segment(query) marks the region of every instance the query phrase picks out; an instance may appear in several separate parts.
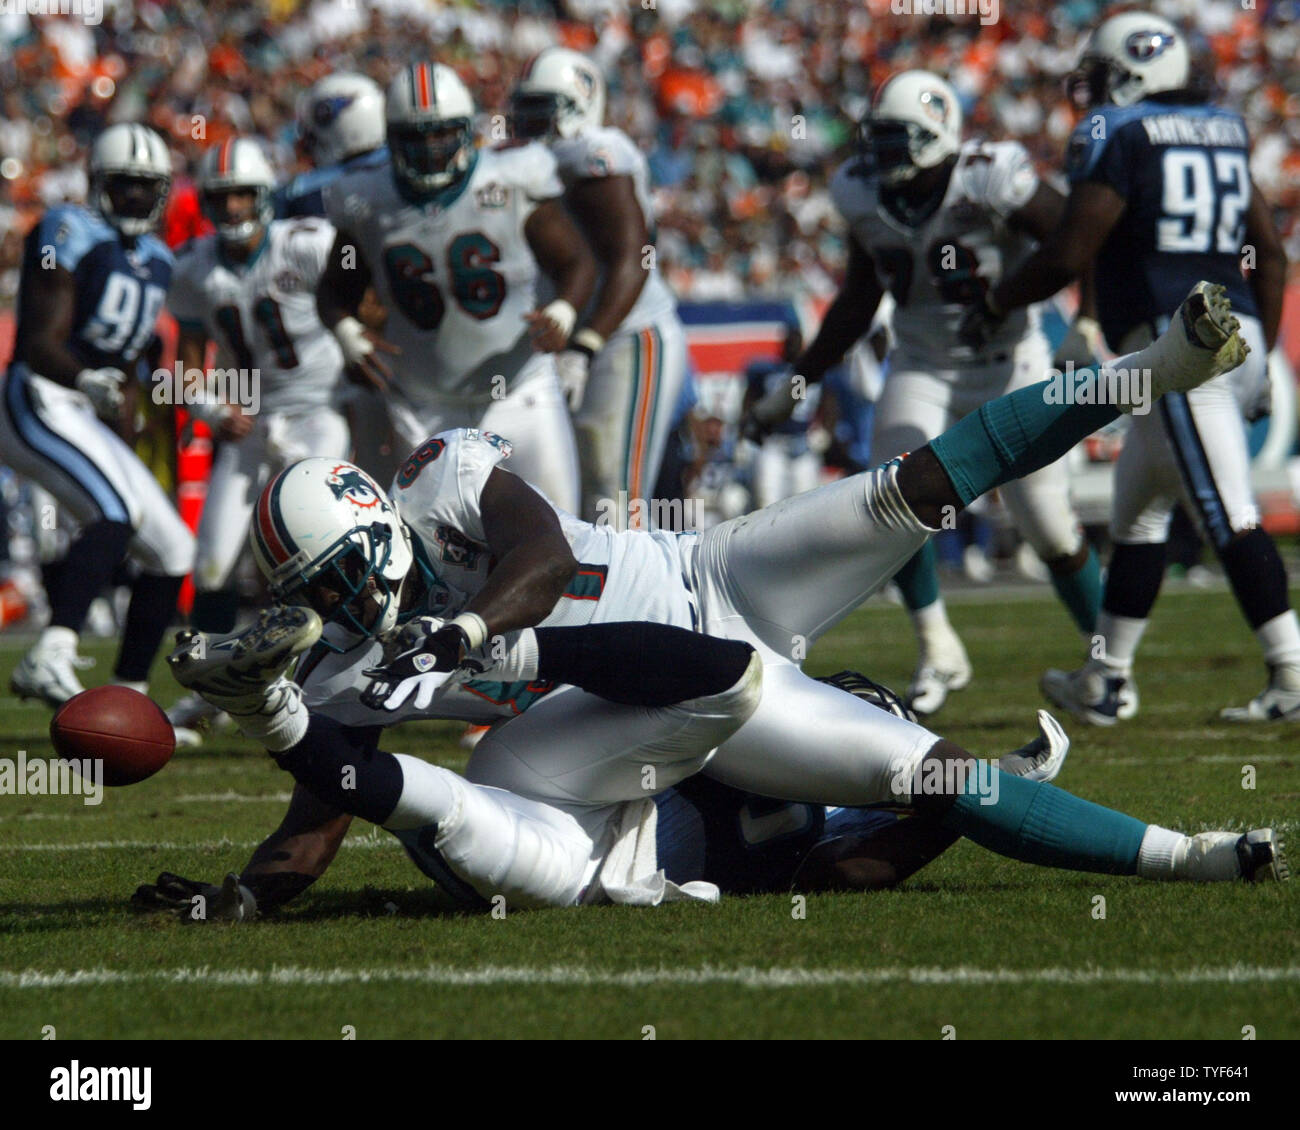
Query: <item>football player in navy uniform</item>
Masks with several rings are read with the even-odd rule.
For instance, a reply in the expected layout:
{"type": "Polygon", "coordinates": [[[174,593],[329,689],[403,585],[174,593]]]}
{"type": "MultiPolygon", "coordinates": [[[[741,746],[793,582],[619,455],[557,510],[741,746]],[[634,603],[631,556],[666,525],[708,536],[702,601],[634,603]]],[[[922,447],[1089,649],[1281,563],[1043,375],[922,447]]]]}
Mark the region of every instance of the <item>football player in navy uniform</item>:
{"type": "Polygon", "coordinates": [[[1166,326],[1190,283],[1201,277],[1225,286],[1252,352],[1245,365],[1185,394],[1167,397],[1145,415],[1136,415],[1116,467],[1111,529],[1114,547],[1095,639],[1085,666],[1074,672],[1048,670],[1041,683],[1047,698],[1091,723],[1109,725],[1136,714],[1138,699],[1132,673],[1133,660],[1161,584],[1171,512],[1181,498],[1214,548],[1270,668],[1269,686],[1247,705],[1223,710],[1223,719],[1244,722],[1300,717],[1300,624],[1289,602],[1285,568],[1269,535],[1258,525],[1243,418],[1252,419],[1268,406],[1267,356],[1277,337],[1285,276],[1285,257],[1266,204],[1249,175],[1249,138],[1240,115],[1208,103],[1205,94],[1190,85],[1190,57],[1183,33],[1165,19],[1137,11],[1113,17],[1094,31],[1073,81],[1076,93],[1090,105],[1072,138],[1066,168],[1073,186],[1064,220],[1033,256],[972,307],[964,329],[976,340],[1010,311],[1050,295],[1093,266],[1099,326],[1112,350],[1122,353],[1143,347],[1166,326]]]}
{"type": "Polygon", "coordinates": [[[357,73],[337,73],[321,78],[301,97],[297,110],[299,136],[314,168],[293,178],[275,192],[273,202],[277,218],[326,215],[323,194],[325,187],[349,171],[382,166],[388,161],[383,91],[372,79],[357,73]]]}
{"type": "Polygon", "coordinates": [[[49,576],[51,621],[14,671],[10,686],[16,694],[56,706],[82,690],[76,642],[90,605],[126,555],[138,566],[114,675],[115,681],[144,691],[153,656],[173,613],[180,584],[192,565],[195,540],[155,478],[115,430],[125,402],[124,390],[148,346],[170,282],[174,259],[164,244],[151,233],[162,212],[170,185],[171,161],[165,141],[143,125],[122,123],[110,127],[97,138],[90,155],[90,206],[65,205],[50,209],[25,240],[13,363],[0,381],[0,460],[50,493],[81,528],[64,563],[49,576]]]}

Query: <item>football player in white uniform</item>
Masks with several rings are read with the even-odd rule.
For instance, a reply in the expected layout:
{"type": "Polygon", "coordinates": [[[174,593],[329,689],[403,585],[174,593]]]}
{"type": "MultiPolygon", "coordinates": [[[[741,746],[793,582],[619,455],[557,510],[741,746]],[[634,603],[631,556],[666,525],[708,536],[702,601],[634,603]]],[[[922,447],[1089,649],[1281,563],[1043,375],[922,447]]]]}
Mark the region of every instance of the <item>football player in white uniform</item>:
{"type": "MultiPolygon", "coordinates": [[[[218,380],[187,405],[193,415],[210,425],[219,445],[199,528],[194,578],[196,594],[190,622],[202,631],[227,632],[234,627],[238,598],[231,585],[233,570],[243,548],[255,497],[273,473],[306,456],[345,457],[349,450],[349,431],[338,407],[343,358],[339,345],[317,314],[315,293],[336,233],[323,218],[272,220],[273,171],[256,140],[234,137],[208,150],[196,176],[202,205],[217,232],[188,244],[179,256],[168,305],[180,325],[179,362],[185,376],[201,380],[209,341],[219,343],[218,380]],[[231,394],[253,393],[250,403],[231,402],[231,394]]],[[[212,712],[197,696],[188,696],[168,713],[182,742],[195,742],[194,723],[212,712]]]]}
{"type": "MultiPolygon", "coordinates": [[[[1032,250],[1034,240],[1052,230],[1062,211],[1063,197],[1038,179],[1027,152],[1016,142],[961,141],[962,116],[955,90],[939,77],[921,70],[895,74],[878,90],[867,124],[872,151],[848,162],[836,174],[830,191],[850,230],[847,277],[816,338],[796,364],[795,373],[815,382],[866,332],[886,288],[896,301],[889,379],[876,408],[872,459],[887,459],[917,448],[996,396],[1041,380],[1051,365],[1051,354],[1035,308],[1019,312],[978,352],[962,345],[955,332],[970,296],[987,287],[1032,250]]],[[[1006,487],[1001,494],[1019,529],[1048,566],[1057,591],[1082,633],[1092,633],[1100,600],[1099,567],[1071,508],[1065,464],[1059,462],[1006,487]]],[[[918,714],[934,713],[950,691],[966,686],[972,673],[963,645],[949,622],[939,590],[933,547],[900,570],[897,581],[911,612],[919,643],[918,665],[907,698],[918,714]]],[[[790,411],[788,388],[755,410],[758,417],[790,411]]]]}
{"type": "Polygon", "coordinates": [[[90,153],[90,206],[64,205],[50,209],[26,238],[21,276],[13,363],[0,382],[0,460],[50,493],[82,527],[67,556],[47,575],[52,619],[12,675],[10,687],[17,694],[56,706],[81,691],[77,642],[89,608],[125,556],[139,566],[114,674],[115,681],[145,691],[150,666],[194,557],[194,539],[152,473],[118,435],[127,385],[137,379],[137,366],[147,350],[172,276],[172,253],[153,234],[171,185],[171,161],[165,141],[145,126],[121,122],[98,136],[90,153]]]}
{"type": "Polygon", "coordinates": [[[544,139],[557,161],[570,213],[578,221],[601,266],[601,285],[557,363],[574,418],[583,482],[582,516],[595,521],[602,503],[626,491],[628,499],[648,499],[656,481],[687,367],[686,342],[675,299],[654,263],[654,223],[648,163],[624,131],[604,125],[605,82],[597,67],[581,53],[555,46],[542,51],[527,64],[512,94],[510,108],[515,137],[544,139]]]}
{"type": "Polygon", "coordinates": [[[347,362],[376,384],[386,385],[393,427],[408,449],[433,433],[452,427],[478,426],[517,437],[520,473],[565,509],[578,508],[578,472],[574,438],[553,355],[568,342],[578,312],[595,286],[595,262],[564,208],[554,158],[540,145],[477,149],[473,131],[474,103],[452,68],[424,62],[403,69],[388,89],[386,107],[391,163],[385,167],[348,173],[327,188],[325,206],[339,233],[319,293],[319,312],[341,342],[347,362]],[[372,282],[388,315],[383,338],[364,329],[356,315],[366,286],[372,282]],[[558,296],[542,310],[534,309],[539,273],[553,280],[558,296]]]}
{"type": "MultiPolygon", "coordinates": [[[[286,862],[301,857],[294,840],[321,866],[334,854],[351,813],[393,830],[421,868],[444,884],[517,905],[566,905],[603,896],[619,901],[660,902],[667,886],[655,867],[653,794],[700,772],[746,792],[818,804],[901,804],[1003,855],[1050,866],[1167,879],[1225,880],[1286,874],[1272,831],[1181,834],[1081,800],[1032,777],[972,764],[969,754],[914,723],[800,671],[804,651],[917,551],[950,510],[1049,462],[1121,412],[1116,404],[1054,403],[1042,382],[1003,396],[906,457],[698,534],[674,535],[592,526],[558,510],[500,464],[511,453],[507,441],[473,429],[443,433],[413,452],[387,493],[353,465],[314,458],[286,470],[264,489],[254,519],[254,551],[276,598],[307,608],[269,611],[252,631],[222,640],[185,636],[172,660],[176,678],[238,714],[242,731],[266,745],[306,792],[294,823],[282,825],[254,858],[305,886],[314,874],[286,862]],[[428,715],[504,720],[475,748],[465,780],[447,770],[377,749],[379,727],[428,715]],[[293,684],[276,673],[319,636],[293,684]]],[[[1242,362],[1247,352],[1221,289],[1200,285],[1165,336],[1121,363],[1151,370],[1154,395],[1194,386],[1242,362]]]]}

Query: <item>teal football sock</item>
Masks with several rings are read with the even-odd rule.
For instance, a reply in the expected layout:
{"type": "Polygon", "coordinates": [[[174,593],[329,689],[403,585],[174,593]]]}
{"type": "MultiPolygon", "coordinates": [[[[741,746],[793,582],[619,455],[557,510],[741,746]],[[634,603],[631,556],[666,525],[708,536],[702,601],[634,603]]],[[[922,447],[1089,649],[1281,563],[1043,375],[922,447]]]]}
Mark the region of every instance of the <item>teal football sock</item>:
{"type": "Polygon", "coordinates": [[[932,605],[939,597],[939,589],[936,552],[933,540],[929,540],[894,574],[894,579],[899,588],[907,608],[916,611],[932,605]]]}
{"type": "Polygon", "coordinates": [[[1051,573],[1051,581],[1059,598],[1066,607],[1082,632],[1090,634],[1094,633],[1102,599],[1102,588],[1099,561],[1095,550],[1090,547],[1087,557],[1080,569],[1068,574],[1051,573]]]}
{"type": "Polygon", "coordinates": [[[995,487],[1021,477],[1057,460],[1085,437],[1119,416],[1119,410],[1112,405],[1048,403],[1058,395],[1051,382],[1044,381],[987,402],[977,412],[971,413],[931,442],[930,447],[944,468],[964,506],[995,487]]]}
{"type": "Polygon", "coordinates": [[[999,854],[1031,863],[1065,869],[1115,874],[1136,874],[1138,855],[1148,825],[1132,817],[1081,799],[1047,783],[1030,781],[993,769],[997,776],[996,803],[981,803],[993,794],[988,769],[981,765],[979,773],[971,774],[965,790],[941,821],[941,825],[999,854]]]}

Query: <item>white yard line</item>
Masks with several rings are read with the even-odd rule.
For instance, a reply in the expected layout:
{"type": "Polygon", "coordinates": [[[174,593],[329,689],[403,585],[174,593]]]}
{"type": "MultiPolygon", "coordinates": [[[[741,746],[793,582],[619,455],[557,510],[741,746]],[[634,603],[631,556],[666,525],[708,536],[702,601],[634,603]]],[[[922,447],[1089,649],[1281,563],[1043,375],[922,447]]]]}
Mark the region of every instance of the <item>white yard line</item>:
{"type": "Polygon", "coordinates": [[[1177,970],[1082,968],[1052,968],[1036,970],[922,967],[889,967],[874,969],[834,968],[817,969],[744,967],[727,969],[704,966],[696,968],[646,968],[612,971],[570,966],[533,967],[514,966],[391,968],[370,969],[283,967],[268,970],[189,968],[138,971],[102,969],[0,972],[0,989],[43,989],[148,984],[232,987],[410,983],[449,987],[466,987],[516,984],[579,987],[621,987],[714,985],[727,984],[762,989],[843,986],[876,986],[886,984],[980,986],[993,985],[1135,985],[1262,984],[1300,981],[1300,966],[1266,967],[1241,965],[1177,970]]]}
{"type": "MultiPolygon", "coordinates": [[[[63,843],[28,843],[0,844],[0,852],[65,852],[119,850],[183,850],[250,849],[258,846],[261,841],[237,841],[220,839],[216,840],[179,842],[167,841],[130,840],[77,841],[63,843]]],[[[344,843],[344,848],[402,848],[395,837],[362,835],[348,838],[344,843]]]]}

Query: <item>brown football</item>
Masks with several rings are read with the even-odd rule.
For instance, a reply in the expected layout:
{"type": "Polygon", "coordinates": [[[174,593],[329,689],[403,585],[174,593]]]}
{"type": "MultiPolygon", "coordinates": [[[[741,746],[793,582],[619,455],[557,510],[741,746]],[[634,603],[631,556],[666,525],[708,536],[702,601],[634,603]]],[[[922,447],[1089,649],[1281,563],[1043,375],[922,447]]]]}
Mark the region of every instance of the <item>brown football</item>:
{"type": "Polygon", "coordinates": [[[167,763],[176,748],[174,731],[164,712],[152,699],[132,689],[113,684],[84,691],[65,702],[50,721],[50,736],[56,754],[67,759],[97,758],[102,760],[104,784],[114,786],[133,784],[151,776],[167,763]]]}

